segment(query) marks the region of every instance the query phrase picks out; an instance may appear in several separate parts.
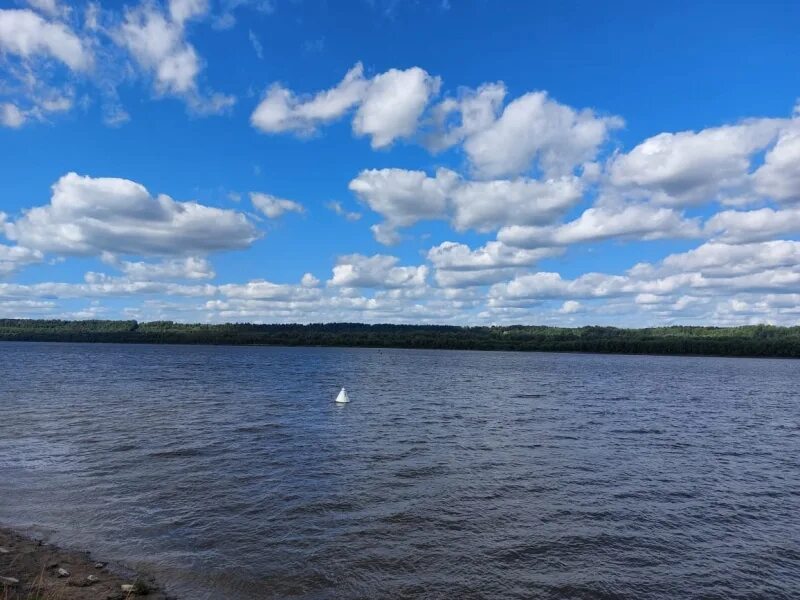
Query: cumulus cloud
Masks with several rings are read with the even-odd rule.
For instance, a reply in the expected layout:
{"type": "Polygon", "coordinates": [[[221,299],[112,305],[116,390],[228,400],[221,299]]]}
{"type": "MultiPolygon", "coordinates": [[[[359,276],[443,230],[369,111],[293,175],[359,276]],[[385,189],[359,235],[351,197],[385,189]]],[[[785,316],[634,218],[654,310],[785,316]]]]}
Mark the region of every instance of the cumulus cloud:
{"type": "Polygon", "coordinates": [[[791,127],[787,127],[781,134],[775,146],[768,151],[764,159],[764,164],[757,169],[753,176],[755,188],[757,192],[767,197],[780,202],[795,202],[800,201],[800,118],[796,118],[791,127]]]}
{"type": "Polygon", "coordinates": [[[252,205],[267,217],[271,219],[275,219],[280,217],[288,212],[305,213],[305,208],[299,203],[291,200],[279,198],[268,194],[256,192],[250,194],[252,205]]]}
{"type": "Polygon", "coordinates": [[[498,239],[508,245],[526,248],[565,245],[596,241],[613,238],[649,240],[671,238],[699,237],[700,229],[696,220],[685,219],[680,213],[668,208],[639,204],[616,208],[604,207],[595,207],[585,210],[577,219],[561,225],[553,226],[526,226],[514,225],[505,227],[498,232],[498,239]]]}
{"type": "Polygon", "coordinates": [[[0,93],[0,127],[17,128],[31,122],[49,120],[52,115],[70,110],[75,102],[75,86],[94,76],[96,60],[93,40],[86,36],[84,31],[80,35],[60,18],[70,11],[54,3],[35,3],[44,16],[27,9],[0,9],[0,93]]]}
{"type": "Polygon", "coordinates": [[[705,323],[738,324],[754,321],[794,323],[800,314],[800,242],[774,241],[742,245],[711,242],[689,252],[674,254],[659,262],[638,264],[623,274],[587,273],[571,279],[554,272],[526,272],[526,265],[537,257],[492,243],[475,250],[452,242],[431,250],[432,265],[468,275],[504,265],[516,270],[511,281],[493,284],[487,293],[476,286],[437,288],[427,286],[421,267],[401,267],[396,257],[354,255],[339,258],[342,266],[324,288],[314,276],[306,273],[298,284],[282,284],[259,280],[216,286],[159,281],[152,277],[112,277],[90,272],[83,283],[0,284],[0,303],[14,303],[21,315],[27,311],[25,303],[69,299],[133,298],[171,296],[171,308],[155,301],[142,303],[128,316],[158,315],[161,319],[177,313],[203,320],[246,320],[268,322],[368,321],[421,322],[531,322],[531,307],[535,307],[536,322],[557,322],[563,318],[607,322],[636,325],[653,318],[662,323],[695,320],[705,323]]]}
{"type": "Polygon", "coordinates": [[[412,171],[400,169],[372,169],[363,171],[349,183],[349,188],[372,210],[382,215],[386,221],[385,225],[376,231],[381,234],[382,241],[391,241],[395,239],[394,230],[399,227],[406,227],[425,219],[434,219],[442,217],[445,213],[449,191],[457,183],[458,175],[446,169],[439,169],[433,179],[423,171],[412,171]]]}
{"type": "Polygon", "coordinates": [[[582,305],[580,302],[572,300],[566,300],[562,305],[558,311],[560,314],[564,314],[566,315],[570,314],[574,314],[578,312],[582,309],[582,305]]]}
{"type": "Polygon", "coordinates": [[[335,121],[357,106],[353,121],[353,130],[357,135],[370,136],[374,149],[390,145],[397,139],[411,136],[417,130],[417,123],[431,96],[438,90],[439,80],[418,67],[402,70],[393,69],[369,79],[365,78],[362,63],[357,63],[336,86],[307,97],[299,97],[292,91],[279,84],[272,84],[251,116],[251,125],[266,133],[292,132],[305,135],[315,132],[319,125],[335,121]]]}
{"type": "Polygon", "coordinates": [[[427,254],[427,258],[435,268],[435,278],[438,285],[447,288],[453,288],[485,285],[508,279],[520,271],[520,267],[530,267],[542,259],[560,254],[562,249],[554,248],[538,248],[534,250],[511,248],[497,241],[489,242],[482,247],[472,250],[467,245],[448,241],[430,249],[427,254]]]}
{"type": "Polygon", "coordinates": [[[194,112],[211,114],[223,112],[232,106],[235,101],[234,97],[216,93],[207,94],[200,91],[198,78],[203,66],[202,61],[194,47],[187,41],[185,27],[187,21],[205,16],[208,12],[208,4],[203,0],[171,0],[166,14],[151,4],[143,4],[133,9],[126,10],[124,21],[115,33],[118,43],[128,51],[140,68],[152,75],[156,94],[183,98],[194,112]]]}
{"type": "Polygon", "coordinates": [[[114,258],[107,259],[107,262],[121,270],[127,278],[134,281],[173,280],[192,280],[213,279],[216,274],[211,264],[207,259],[199,257],[187,257],[164,260],[159,262],[129,261],[119,261],[114,258]]]}
{"type": "Polygon", "coordinates": [[[560,178],[541,181],[521,177],[511,180],[473,181],[460,181],[451,194],[451,200],[453,208],[452,222],[457,230],[473,229],[484,232],[490,231],[512,223],[523,225],[551,222],[561,216],[581,199],[583,190],[582,182],[577,177],[565,176],[560,178]]]}
{"type": "Polygon", "coordinates": [[[432,108],[430,119],[433,131],[429,133],[425,139],[426,144],[432,151],[440,151],[459,143],[469,136],[486,129],[494,123],[497,118],[507,91],[503,82],[484,84],[476,90],[465,88],[461,89],[457,98],[447,98],[432,108]]]}
{"type": "Polygon", "coordinates": [[[541,259],[554,254],[553,249],[545,249],[527,250],[509,247],[497,241],[489,242],[474,251],[465,244],[448,241],[432,248],[428,252],[427,257],[437,269],[460,270],[464,271],[506,267],[529,266],[541,259]]]}
{"type": "Polygon", "coordinates": [[[428,110],[431,102],[441,89],[441,79],[418,67],[390,69],[371,78],[364,78],[362,65],[358,62],[335,87],[303,98],[280,84],[272,84],[251,116],[251,125],[267,133],[293,132],[303,135],[315,132],[319,125],[338,119],[356,107],[352,125],[355,135],[370,137],[373,149],[385,148],[398,139],[416,139],[435,153],[461,143],[476,175],[482,178],[495,178],[542,172],[547,179],[571,175],[586,163],[593,161],[612,130],[624,125],[620,117],[600,115],[589,109],[577,110],[550,98],[546,92],[530,92],[502,106],[508,92],[502,82],[484,84],[476,89],[461,88],[455,97],[448,97],[428,110]],[[426,132],[418,138],[417,133],[422,124],[426,132]]]}
{"type": "Polygon", "coordinates": [[[333,275],[327,284],[334,286],[352,288],[399,288],[424,286],[428,272],[428,267],[424,265],[416,266],[397,266],[399,259],[393,256],[383,255],[366,256],[358,254],[352,254],[339,257],[333,269],[333,275]]]}
{"type": "Polygon", "coordinates": [[[319,92],[310,98],[298,98],[293,92],[278,84],[273,84],[269,89],[251,116],[251,122],[254,127],[266,133],[294,132],[304,134],[313,133],[319,125],[338,119],[363,100],[370,83],[363,77],[363,66],[358,62],[335,87],[319,92]]]}
{"type": "Polygon", "coordinates": [[[26,9],[0,9],[0,52],[14,54],[26,59],[40,57],[53,59],[59,61],[74,71],[84,71],[92,67],[93,59],[91,50],[70,28],[61,22],[49,21],[33,11],[26,9]]]}
{"type": "Polygon", "coordinates": [[[623,121],[618,117],[601,116],[589,109],[577,110],[549,98],[546,92],[531,92],[512,101],[505,108],[499,118],[486,127],[467,137],[463,147],[476,173],[487,178],[515,175],[528,172],[534,164],[548,177],[558,177],[571,174],[576,167],[595,158],[601,145],[608,139],[610,131],[623,126],[623,121]]]}
{"type": "Polygon", "coordinates": [[[489,291],[489,307],[521,307],[546,300],[611,299],[617,298],[628,299],[636,305],[647,307],[658,306],[662,316],[680,316],[685,309],[704,307],[704,312],[698,314],[718,323],[720,315],[713,312],[722,306],[726,322],[731,319],[730,305],[724,306],[736,295],[751,299],[769,292],[774,298],[796,294],[800,288],[800,242],[778,240],[744,245],[707,243],[691,251],[670,255],[658,263],[639,263],[622,275],[588,273],[572,279],[565,279],[558,273],[542,272],[519,275],[509,282],[495,284],[489,291]]]}
{"type": "Polygon", "coordinates": [[[749,175],[754,153],[771,143],[787,121],[783,119],[756,119],[734,125],[710,128],[695,132],[661,133],[644,141],[629,152],[615,156],[609,166],[609,182],[621,190],[663,205],[682,206],[718,200],[733,200],[750,194],[749,175]]]}
{"type": "Polygon", "coordinates": [[[218,286],[219,293],[228,298],[258,301],[276,301],[301,302],[319,299],[321,294],[319,289],[309,285],[278,284],[263,280],[255,280],[242,284],[229,284],[218,286]]]}
{"type": "Polygon", "coordinates": [[[210,207],[194,202],[178,202],[165,195],[152,196],[142,184],[119,178],[94,178],[68,172],[52,186],[52,196],[49,204],[26,210],[18,219],[4,223],[5,236],[23,246],[39,251],[73,255],[100,255],[105,252],[116,254],[163,255],[196,255],[221,250],[248,247],[258,236],[258,232],[245,216],[238,212],[210,207]]]}
{"type": "Polygon", "coordinates": [[[235,102],[235,97],[207,90],[202,81],[204,62],[187,38],[191,22],[207,19],[209,12],[208,0],[171,0],[163,2],[142,1],[134,5],[115,9],[92,2],[81,8],[51,0],[28,0],[33,9],[0,9],[0,56],[14,58],[0,62],[0,79],[4,79],[2,93],[9,100],[0,110],[0,125],[13,128],[30,121],[47,121],[50,116],[78,105],[85,107],[94,99],[90,92],[97,92],[104,122],[115,127],[130,119],[120,102],[118,88],[137,71],[145,74],[152,84],[156,97],[180,97],[194,114],[217,114],[227,111],[235,102]]]}
{"type": "Polygon", "coordinates": [[[373,78],[353,120],[353,131],[358,135],[371,137],[372,148],[381,148],[391,145],[397,138],[409,138],[416,132],[419,119],[428,103],[431,96],[438,92],[440,85],[440,78],[431,76],[420,67],[413,67],[405,70],[391,69],[373,78]]]}
{"type": "Polygon", "coordinates": [[[583,185],[579,178],[569,176],[543,181],[525,178],[489,181],[467,181],[450,169],[440,168],[432,178],[424,172],[399,169],[375,169],[362,171],[348,186],[371,209],[384,217],[385,221],[377,229],[379,241],[396,239],[396,230],[423,220],[448,218],[457,230],[471,229],[486,232],[511,223],[532,224],[550,222],[563,214],[581,199],[583,185]]]}
{"type": "Polygon", "coordinates": [[[735,243],[742,243],[772,239],[779,235],[790,234],[797,234],[800,230],[800,208],[774,209],[768,208],[746,211],[727,210],[715,214],[704,224],[704,232],[708,235],[719,241],[735,243]]]}
{"type": "Polygon", "coordinates": [[[132,281],[126,278],[115,278],[96,273],[88,273],[83,283],[48,282],[32,284],[0,283],[0,298],[11,299],[41,298],[74,299],[90,299],[120,297],[140,297],[144,295],[163,295],[181,297],[203,297],[216,293],[216,288],[211,285],[188,285],[169,282],[145,281],[132,281]]]}
{"type": "MultiPolygon", "coordinates": [[[[34,250],[20,246],[11,246],[0,244],[0,276],[6,276],[22,268],[27,265],[37,263],[43,261],[43,255],[40,251],[34,250]]],[[[0,218],[0,226],[4,219],[0,218]]],[[[4,216],[0,212],[0,217],[4,216]]]]}
{"type": "Polygon", "coordinates": [[[305,287],[316,287],[320,284],[320,280],[311,273],[305,273],[301,279],[301,285],[305,287]]]}
{"type": "Polygon", "coordinates": [[[774,240],[760,243],[742,244],[730,244],[718,242],[708,242],[692,250],[667,256],[659,264],[639,263],[628,272],[635,277],[663,277],[680,273],[698,273],[706,279],[725,278],[754,274],[780,268],[800,268],[800,242],[781,240],[774,240]]]}

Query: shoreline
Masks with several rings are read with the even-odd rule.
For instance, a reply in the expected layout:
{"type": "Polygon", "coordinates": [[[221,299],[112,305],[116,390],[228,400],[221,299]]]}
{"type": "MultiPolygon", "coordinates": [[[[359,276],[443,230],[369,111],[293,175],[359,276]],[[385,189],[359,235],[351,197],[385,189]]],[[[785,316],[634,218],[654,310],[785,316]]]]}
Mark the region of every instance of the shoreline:
{"type": "Polygon", "coordinates": [[[0,526],[0,600],[132,600],[139,598],[150,600],[176,600],[161,589],[152,578],[140,573],[123,573],[123,569],[92,557],[91,553],[64,549],[24,534],[12,528],[0,526]]]}
{"type": "Polygon", "coordinates": [[[748,358],[800,358],[800,326],[786,327],[755,325],[728,327],[689,325],[673,325],[661,327],[627,328],[600,326],[560,327],[533,325],[479,326],[341,323],[289,324],[225,323],[218,324],[106,320],[75,321],[32,319],[0,319],[0,341],[181,345],[258,347],[262,346],[442,350],[532,352],[616,355],[701,356],[748,358]]]}

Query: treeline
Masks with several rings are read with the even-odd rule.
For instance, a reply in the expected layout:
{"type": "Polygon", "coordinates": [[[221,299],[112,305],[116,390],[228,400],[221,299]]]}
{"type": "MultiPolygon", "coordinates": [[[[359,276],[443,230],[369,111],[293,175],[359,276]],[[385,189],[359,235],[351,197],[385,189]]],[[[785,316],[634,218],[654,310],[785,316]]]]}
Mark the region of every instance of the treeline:
{"type": "Polygon", "coordinates": [[[15,341],[247,345],[375,347],[611,353],[740,356],[767,357],[800,357],[800,327],[779,327],[763,325],[724,328],[679,326],[636,329],[592,326],[576,328],[563,328],[540,326],[474,327],[341,323],[315,324],[184,324],[167,321],[152,322],[92,320],[83,321],[0,319],[0,341],[15,341]]]}

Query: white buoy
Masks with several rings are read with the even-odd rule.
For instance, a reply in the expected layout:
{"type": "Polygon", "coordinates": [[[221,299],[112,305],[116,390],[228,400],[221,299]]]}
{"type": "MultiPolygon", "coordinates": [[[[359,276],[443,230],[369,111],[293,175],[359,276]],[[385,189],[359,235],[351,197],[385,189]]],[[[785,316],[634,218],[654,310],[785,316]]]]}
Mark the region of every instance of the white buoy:
{"type": "Polygon", "coordinates": [[[342,387],[342,388],[335,400],[336,403],[346,403],[350,402],[349,398],[346,391],[344,387],[342,387]]]}

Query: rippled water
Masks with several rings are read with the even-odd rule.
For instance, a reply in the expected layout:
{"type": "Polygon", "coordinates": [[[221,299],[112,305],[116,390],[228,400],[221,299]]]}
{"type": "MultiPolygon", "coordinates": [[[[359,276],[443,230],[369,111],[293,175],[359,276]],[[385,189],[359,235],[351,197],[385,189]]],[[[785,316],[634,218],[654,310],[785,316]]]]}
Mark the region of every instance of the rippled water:
{"type": "Polygon", "coordinates": [[[245,600],[267,598],[631,598],[798,598],[800,578],[800,362],[771,360],[350,349],[20,344],[0,344],[0,522],[45,531],[49,538],[153,573],[183,598],[245,600]],[[341,384],[347,385],[353,403],[339,407],[332,402],[341,384]]]}

